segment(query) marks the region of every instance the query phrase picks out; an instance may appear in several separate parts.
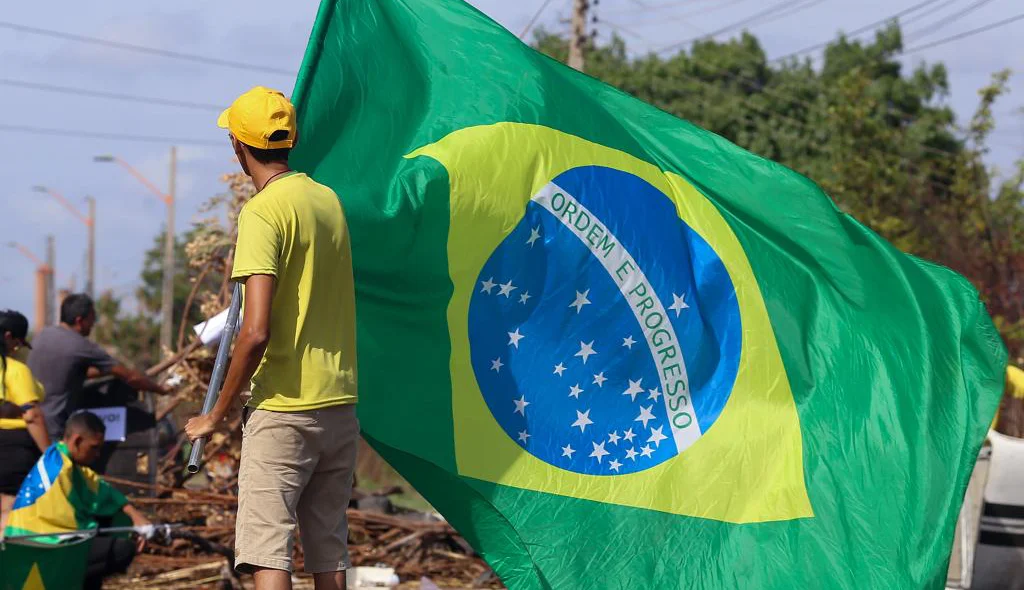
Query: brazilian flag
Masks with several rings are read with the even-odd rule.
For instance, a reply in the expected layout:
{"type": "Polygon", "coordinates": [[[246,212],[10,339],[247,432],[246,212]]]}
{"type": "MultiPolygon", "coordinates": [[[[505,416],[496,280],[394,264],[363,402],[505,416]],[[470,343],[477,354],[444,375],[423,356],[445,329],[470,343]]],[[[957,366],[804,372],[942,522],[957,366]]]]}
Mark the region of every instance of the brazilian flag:
{"type": "Polygon", "coordinates": [[[85,577],[89,553],[92,542],[92,535],[84,535],[59,544],[34,540],[0,540],[0,590],[55,590],[81,588],[85,577]]]}
{"type": "Polygon", "coordinates": [[[935,588],[943,586],[958,507],[1002,389],[1006,352],[975,290],[956,273],[901,253],[839,209],[812,181],[551,60],[460,0],[325,0],[320,8],[294,94],[301,128],[292,164],[335,189],[345,205],[352,238],[357,298],[361,422],[367,439],[478,549],[510,588],[758,588],[935,588]]]}

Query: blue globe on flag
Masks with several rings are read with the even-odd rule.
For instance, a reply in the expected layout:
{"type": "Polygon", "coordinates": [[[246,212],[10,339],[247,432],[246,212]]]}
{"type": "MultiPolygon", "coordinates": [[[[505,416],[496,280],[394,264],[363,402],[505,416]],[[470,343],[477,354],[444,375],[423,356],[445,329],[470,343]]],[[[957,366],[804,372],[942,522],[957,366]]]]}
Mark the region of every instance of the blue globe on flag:
{"type": "Polygon", "coordinates": [[[521,222],[501,243],[482,268],[468,311],[472,368],[489,409],[504,431],[526,451],[553,466],[577,473],[614,476],[646,470],[677,456],[710,429],[728,401],[738,369],[742,335],[739,309],[732,281],[715,251],[677,216],[672,200],[635,174],[589,165],[564,172],[534,195],[521,222]]]}

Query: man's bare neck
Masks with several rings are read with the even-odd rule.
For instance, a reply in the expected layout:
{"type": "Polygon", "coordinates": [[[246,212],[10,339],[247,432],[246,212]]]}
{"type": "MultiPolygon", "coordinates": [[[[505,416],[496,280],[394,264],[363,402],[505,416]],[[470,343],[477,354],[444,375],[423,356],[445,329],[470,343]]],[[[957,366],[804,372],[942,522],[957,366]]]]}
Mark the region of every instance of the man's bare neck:
{"type": "Polygon", "coordinates": [[[255,168],[251,169],[251,177],[254,185],[258,192],[263,189],[268,184],[290,170],[286,163],[270,163],[272,164],[261,165],[255,168]]]}

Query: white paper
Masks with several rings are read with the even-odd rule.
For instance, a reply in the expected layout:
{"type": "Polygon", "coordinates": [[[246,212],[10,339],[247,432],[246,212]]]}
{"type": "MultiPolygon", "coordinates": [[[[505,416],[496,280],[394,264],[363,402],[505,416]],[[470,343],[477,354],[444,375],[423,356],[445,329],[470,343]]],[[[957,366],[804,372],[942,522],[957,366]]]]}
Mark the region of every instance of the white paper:
{"type": "Polygon", "coordinates": [[[88,411],[98,416],[104,423],[106,427],[104,441],[124,441],[126,437],[127,408],[123,407],[90,408],[88,411]]]}
{"type": "MultiPolygon", "coordinates": [[[[228,308],[213,317],[194,326],[193,329],[197,336],[205,346],[211,346],[215,347],[219,343],[227,321],[228,308]]],[[[235,330],[236,335],[241,322],[241,316],[235,330]]]]}

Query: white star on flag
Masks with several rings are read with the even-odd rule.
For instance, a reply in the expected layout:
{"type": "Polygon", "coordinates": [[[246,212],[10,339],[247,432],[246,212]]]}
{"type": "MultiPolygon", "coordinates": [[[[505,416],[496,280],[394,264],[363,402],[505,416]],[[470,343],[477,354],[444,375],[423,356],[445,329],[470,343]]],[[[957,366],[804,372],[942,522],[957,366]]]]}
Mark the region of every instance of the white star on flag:
{"type": "Polygon", "coordinates": [[[578,383],[571,387],[570,390],[569,396],[574,398],[579,399],[579,396],[584,390],[580,388],[578,383]]]}
{"type": "Polygon", "coordinates": [[[668,310],[675,311],[676,317],[679,317],[682,310],[690,307],[684,300],[685,294],[682,296],[673,294],[673,303],[668,310]]]}
{"type": "Polygon", "coordinates": [[[561,377],[566,368],[562,363],[558,363],[554,368],[553,374],[556,374],[561,377]]]}
{"type": "Polygon", "coordinates": [[[649,395],[648,399],[657,401],[662,394],[659,389],[660,388],[657,388],[648,390],[649,391],[649,395]]]}
{"type": "Polygon", "coordinates": [[[623,392],[623,395],[631,395],[631,401],[635,401],[637,395],[643,393],[643,387],[641,386],[642,378],[636,381],[632,380],[629,380],[629,388],[623,392]]]}
{"type": "Polygon", "coordinates": [[[530,236],[526,243],[528,245],[532,248],[534,244],[541,237],[540,230],[539,232],[540,227],[535,228],[532,228],[530,236]]]}
{"type": "Polygon", "coordinates": [[[528,434],[526,430],[525,430],[518,433],[518,439],[525,444],[526,442],[527,444],[527,439],[532,435],[528,434]]]}
{"type": "Polygon", "coordinates": [[[608,380],[607,379],[602,371],[601,373],[595,374],[593,382],[595,384],[599,387],[603,387],[603,383],[608,380]]]}
{"type": "Polygon", "coordinates": [[[480,292],[483,293],[491,294],[493,288],[498,285],[493,282],[493,276],[487,280],[482,282],[482,288],[480,292]]]}
{"type": "Polygon", "coordinates": [[[610,462],[609,467],[610,469],[616,472],[618,472],[622,465],[617,459],[614,459],[610,462]]]}
{"type": "Polygon", "coordinates": [[[520,296],[520,303],[525,305],[530,298],[532,298],[528,291],[526,292],[520,296]]]}
{"type": "Polygon", "coordinates": [[[653,455],[654,449],[651,448],[650,445],[645,445],[645,446],[641,448],[641,452],[640,454],[641,456],[650,458],[653,455]]]}
{"type": "Polygon", "coordinates": [[[644,428],[647,428],[647,423],[651,420],[656,419],[651,410],[654,406],[649,406],[645,407],[641,406],[641,412],[639,416],[634,420],[643,422],[644,428]]]}
{"type": "Polygon", "coordinates": [[[511,345],[518,349],[519,345],[519,341],[525,337],[525,335],[520,334],[518,327],[515,332],[508,332],[509,340],[509,345],[511,345]]]}
{"type": "Polygon", "coordinates": [[[627,348],[631,350],[632,347],[636,342],[631,335],[623,339],[623,343],[622,346],[627,348]]]}
{"type": "Polygon", "coordinates": [[[496,359],[492,361],[492,365],[491,370],[493,370],[500,373],[500,369],[504,366],[499,356],[499,358],[496,359]]]}
{"type": "Polygon", "coordinates": [[[610,454],[604,447],[605,443],[603,442],[601,443],[592,443],[593,447],[593,451],[589,456],[593,458],[596,458],[599,464],[601,463],[603,457],[610,454]]]}
{"type": "Polygon", "coordinates": [[[632,442],[633,438],[636,436],[633,432],[631,427],[630,429],[626,430],[624,434],[623,439],[629,442],[632,442]]]}
{"type": "Polygon", "coordinates": [[[654,443],[656,447],[659,447],[662,440],[666,440],[668,437],[662,433],[664,426],[660,426],[656,428],[651,428],[651,435],[647,442],[650,443],[654,443]]]}
{"type": "Polygon", "coordinates": [[[621,438],[617,433],[617,431],[613,431],[609,436],[609,442],[616,445],[621,438]]]}
{"type": "Polygon", "coordinates": [[[590,409],[585,412],[581,412],[577,410],[577,419],[571,426],[580,428],[581,432],[584,432],[586,426],[594,423],[589,418],[590,409]]]}
{"type": "Polygon", "coordinates": [[[635,462],[637,454],[638,454],[631,446],[626,452],[626,458],[631,460],[635,462]]]}
{"type": "Polygon", "coordinates": [[[584,305],[592,304],[591,303],[588,298],[589,293],[589,289],[585,290],[587,291],[582,292],[576,291],[576,298],[574,302],[569,305],[569,307],[575,307],[578,315],[581,311],[584,305]]]}
{"type": "Polygon", "coordinates": [[[581,341],[580,344],[580,351],[575,354],[574,356],[583,358],[583,362],[585,365],[589,357],[590,356],[598,353],[593,349],[594,340],[589,343],[585,343],[581,341]]]}
{"type": "Polygon", "coordinates": [[[510,280],[505,284],[500,285],[499,295],[503,295],[508,299],[513,291],[519,288],[514,286],[510,280]]]}
{"type": "Polygon", "coordinates": [[[525,394],[518,400],[513,400],[513,402],[516,406],[514,413],[519,413],[525,417],[525,407],[532,403],[525,400],[525,394]]]}
{"type": "Polygon", "coordinates": [[[562,457],[567,457],[571,459],[573,454],[576,452],[574,449],[572,449],[571,445],[567,445],[564,447],[562,447],[562,457]]]}

